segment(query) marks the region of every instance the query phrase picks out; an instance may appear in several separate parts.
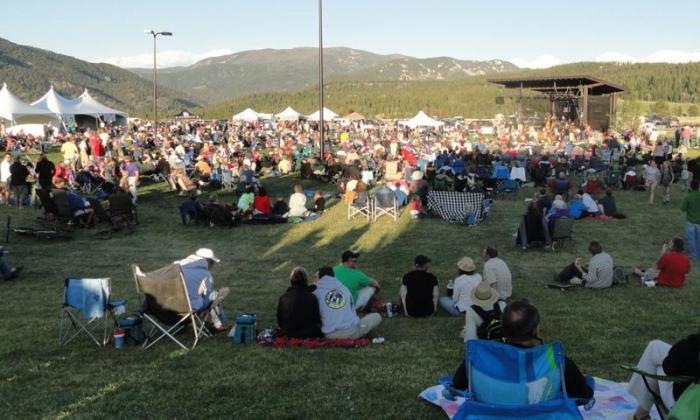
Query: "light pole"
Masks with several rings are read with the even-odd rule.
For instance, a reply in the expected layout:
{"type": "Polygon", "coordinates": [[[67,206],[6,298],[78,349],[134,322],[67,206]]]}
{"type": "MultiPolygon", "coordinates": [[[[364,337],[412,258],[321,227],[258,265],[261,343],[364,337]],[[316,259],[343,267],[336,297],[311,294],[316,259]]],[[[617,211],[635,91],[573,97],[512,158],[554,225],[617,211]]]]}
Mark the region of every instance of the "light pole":
{"type": "Polygon", "coordinates": [[[322,0],[319,0],[318,4],[319,12],[318,10],[319,22],[319,94],[319,126],[320,148],[321,162],[324,162],[325,155],[324,152],[324,94],[323,71],[323,46],[322,7],[322,0]]]}
{"type": "Polygon", "coordinates": [[[144,32],[145,34],[153,36],[153,100],[154,122],[154,129],[157,136],[158,126],[157,101],[157,82],[156,59],[156,39],[158,35],[167,36],[173,36],[172,32],[162,31],[164,32],[157,32],[151,29],[145,29],[144,32]]]}

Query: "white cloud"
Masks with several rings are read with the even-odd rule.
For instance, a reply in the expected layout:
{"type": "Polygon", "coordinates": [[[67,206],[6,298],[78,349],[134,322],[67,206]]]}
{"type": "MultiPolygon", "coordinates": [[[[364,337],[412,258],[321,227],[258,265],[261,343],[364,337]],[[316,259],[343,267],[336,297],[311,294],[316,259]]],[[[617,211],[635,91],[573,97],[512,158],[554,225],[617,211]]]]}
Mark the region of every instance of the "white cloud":
{"type": "MultiPolygon", "coordinates": [[[[227,49],[219,49],[202,53],[198,53],[181,50],[168,50],[157,52],[157,64],[158,68],[181,66],[186,66],[207,58],[231,54],[234,52],[227,49]]],[[[111,64],[124,68],[132,68],[143,67],[148,68],[153,66],[153,57],[152,53],[145,53],[131,56],[110,57],[94,60],[94,62],[99,62],[111,64]]]]}
{"type": "Polygon", "coordinates": [[[537,69],[546,68],[561,64],[562,60],[559,58],[549,54],[543,54],[531,60],[527,60],[522,58],[516,58],[509,61],[521,68],[530,68],[537,69]]]}
{"type": "Polygon", "coordinates": [[[696,52],[673,50],[661,50],[642,57],[637,57],[627,54],[615,52],[606,52],[597,56],[594,61],[601,62],[630,62],[653,63],[657,62],[672,63],[679,63],[696,62],[700,61],[700,52],[696,52]]]}

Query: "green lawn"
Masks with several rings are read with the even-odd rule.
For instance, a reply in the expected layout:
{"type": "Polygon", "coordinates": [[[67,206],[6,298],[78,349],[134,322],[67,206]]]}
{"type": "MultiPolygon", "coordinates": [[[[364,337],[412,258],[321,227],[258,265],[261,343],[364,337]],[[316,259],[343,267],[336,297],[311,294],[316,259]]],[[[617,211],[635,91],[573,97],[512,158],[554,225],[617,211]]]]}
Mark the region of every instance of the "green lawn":
{"type": "MultiPolygon", "coordinates": [[[[185,256],[201,246],[211,247],[223,261],[214,271],[217,284],[233,290],[225,305],[229,318],[240,312],[256,312],[261,327],[275,324],[276,300],[286,287],[289,270],[299,264],[313,271],[321,265],[334,264],[344,249],[351,248],[362,251],[361,268],[382,283],[382,298],[395,299],[402,275],[411,268],[413,257],[420,252],[433,258],[431,269],[438,277],[442,291],[448,279],[456,275],[455,262],[463,255],[473,256],[481,265],[480,252],[485,244],[496,244],[514,273],[514,298],[528,297],[541,310],[543,338],[563,340],[568,353],[585,372],[616,380],[627,380],[619,365],[636,361],[647,341],[656,337],[671,342],[697,330],[700,315],[698,271],[695,267],[687,285],[679,290],[641,288],[637,283],[602,291],[577,290],[565,293],[541,287],[541,283],[550,279],[553,272],[586,252],[588,240],[599,239],[618,264],[630,269],[635,265],[650,266],[657,257],[662,241],[683,232],[684,217],[677,207],[683,194],[676,188],[671,206],[647,205],[644,192],[618,192],[618,207],[629,219],[604,222],[580,221],[575,226],[575,240],[560,252],[522,251],[514,245],[512,234],[524,209],[523,199],[533,191],[522,191],[518,200],[497,200],[491,218],[478,227],[453,226],[436,219],[412,221],[406,211],[396,223],[385,217],[373,225],[359,219],[346,223],[344,204],[336,205],[317,221],[295,225],[249,226],[228,229],[182,226],[175,208],[182,199],[156,185],[142,190],[139,213],[141,224],[137,233],[108,240],[97,239],[94,230],[81,230],[70,242],[50,242],[10,236],[8,261],[26,266],[20,280],[0,283],[0,408],[3,418],[104,418],[108,417],[141,418],[443,418],[440,411],[417,400],[417,394],[444,374],[451,374],[461,358],[462,344],[458,336],[462,321],[442,313],[430,319],[386,318],[375,334],[385,337],[386,343],[357,350],[333,349],[281,349],[233,346],[224,335],[204,341],[191,353],[180,352],[174,344],[163,342],[146,351],[131,347],[120,350],[96,347],[86,340],[75,341],[62,348],[57,345],[59,312],[65,276],[112,277],[115,297],[129,299],[128,312],[134,312],[138,304],[129,265],[136,262],[149,271],[185,256]]],[[[1,208],[0,221],[11,215],[14,225],[31,225],[41,211],[1,208]]],[[[272,196],[290,193],[294,178],[265,180],[272,196]]]]}

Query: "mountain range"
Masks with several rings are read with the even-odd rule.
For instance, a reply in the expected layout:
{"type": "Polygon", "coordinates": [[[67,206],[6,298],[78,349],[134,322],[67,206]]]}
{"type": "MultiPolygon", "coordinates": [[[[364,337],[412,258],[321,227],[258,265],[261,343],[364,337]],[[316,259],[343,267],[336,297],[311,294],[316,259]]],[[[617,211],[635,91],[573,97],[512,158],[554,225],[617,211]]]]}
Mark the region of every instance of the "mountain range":
{"type": "MultiPolygon", "coordinates": [[[[288,92],[298,90],[316,82],[318,73],[318,49],[309,47],[288,49],[268,49],[245,51],[232,54],[204,59],[189,66],[160,69],[158,73],[158,83],[188,93],[211,103],[255,93],[268,92],[288,92]]],[[[324,49],[324,76],[328,81],[343,80],[402,81],[456,80],[474,76],[516,71],[518,67],[504,60],[474,61],[460,60],[448,57],[441,57],[422,59],[397,54],[383,55],[350,48],[335,47],[324,49]]],[[[135,73],[150,80],[152,76],[152,69],[130,69],[135,73]]]]}
{"type": "MultiPolygon", "coordinates": [[[[51,85],[61,94],[69,98],[78,97],[86,87],[95,98],[114,108],[134,114],[144,115],[152,111],[152,83],[131,72],[109,64],[99,63],[91,63],[68,56],[33,47],[16,44],[0,37],[0,82],[5,82],[10,90],[26,102],[31,103],[44,95],[51,85]]],[[[176,113],[184,108],[197,106],[201,101],[193,99],[187,95],[166,87],[159,90],[158,106],[163,112],[176,113]]]]}

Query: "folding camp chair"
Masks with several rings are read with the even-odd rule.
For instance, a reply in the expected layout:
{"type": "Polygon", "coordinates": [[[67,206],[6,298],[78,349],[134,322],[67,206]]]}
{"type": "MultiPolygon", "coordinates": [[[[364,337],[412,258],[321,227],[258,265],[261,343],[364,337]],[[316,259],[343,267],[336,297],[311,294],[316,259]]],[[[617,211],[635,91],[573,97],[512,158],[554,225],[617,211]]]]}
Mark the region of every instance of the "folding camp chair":
{"type": "MultiPolygon", "coordinates": [[[[495,420],[509,418],[535,418],[582,419],[576,404],[587,404],[586,408],[591,408],[595,400],[579,401],[568,397],[564,377],[564,350],[560,341],[525,349],[494,341],[482,340],[468,340],[465,358],[468,380],[468,389],[464,391],[455,390],[452,386],[452,377],[444,377],[439,379],[450,396],[461,396],[466,398],[453,418],[454,420],[487,418],[495,420]]],[[[589,385],[593,385],[592,379],[588,378],[589,385]]]]}
{"type": "Polygon", "coordinates": [[[138,217],[136,205],[134,204],[130,195],[124,192],[119,192],[113,194],[108,197],[109,204],[109,208],[108,212],[110,217],[110,221],[113,231],[119,230],[126,228],[132,234],[135,230],[137,224],[138,226],[138,217]]]}
{"type": "Polygon", "coordinates": [[[503,196],[509,196],[512,198],[516,198],[519,187],[518,181],[510,179],[506,179],[499,182],[497,188],[497,193],[503,196]]]}
{"type": "Polygon", "coordinates": [[[223,168],[221,172],[221,189],[228,191],[234,191],[236,188],[236,182],[234,179],[233,174],[231,170],[227,168],[223,168]]]}
{"type": "Polygon", "coordinates": [[[212,336],[204,324],[208,319],[211,303],[207,307],[196,310],[192,307],[185,280],[180,266],[176,264],[171,264],[165,267],[145,274],[137,265],[131,265],[138,293],[143,297],[141,311],[144,321],[152,324],[143,344],[144,349],[149,348],[164,337],[168,337],[184,350],[190,350],[195,348],[200,338],[212,336]],[[175,337],[180,331],[191,325],[194,341],[190,348],[175,337]]]}
{"type": "Polygon", "coordinates": [[[551,236],[551,247],[553,251],[557,249],[561,249],[566,239],[572,240],[572,232],[574,223],[574,219],[566,217],[561,217],[556,219],[554,226],[554,230],[551,236]]]}
{"type": "Polygon", "coordinates": [[[116,316],[119,312],[123,312],[126,301],[111,301],[111,280],[107,278],[67,278],[64,283],[63,300],[59,330],[59,345],[65,345],[83,332],[87,335],[99,346],[106,345],[109,341],[113,330],[118,324],[116,316]]]}
{"type": "Polygon", "coordinates": [[[347,219],[350,220],[358,215],[362,215],[366,217],[367,221],[371,221],[373,212],[372,209],[372,201],[366,191],[361,191],[363,192],[358,192],[356,197],[348,206],[348,212],[347,219]]]}
{"type": "MultiPolygon", "coordinates": [[[[670,407],[667,407],[658,391],[653,389],[653,387],[649,384],[648,379],[654,379],[660,381],[679,383],[687,382],[693,384],[700,384],[700,379],[689,376],[670,376],[660,375],[644,371],[639,369],[635,366],[625,365],[621,365],[621,368],[641,376],[648,391],[653,398],[658,413],[662,420],[669,418],[670,411],[670,407]]],[[[692,386],[687,388],[684,392],[689,392],[692,386]]],[[[670,418],[676,418],[671,416],[670,418]]]]}
{"type": "Polygon", "coordinates": [[[380,196],[376,196],[373,198],[372,209],[372,218],[374,222],[383,215],[387,215],[393,218],[394,222],[398,219],[399,215],[399,209],[397,200],[396,195],[393,195],[393,198],[389,197],[380,196]]]}

